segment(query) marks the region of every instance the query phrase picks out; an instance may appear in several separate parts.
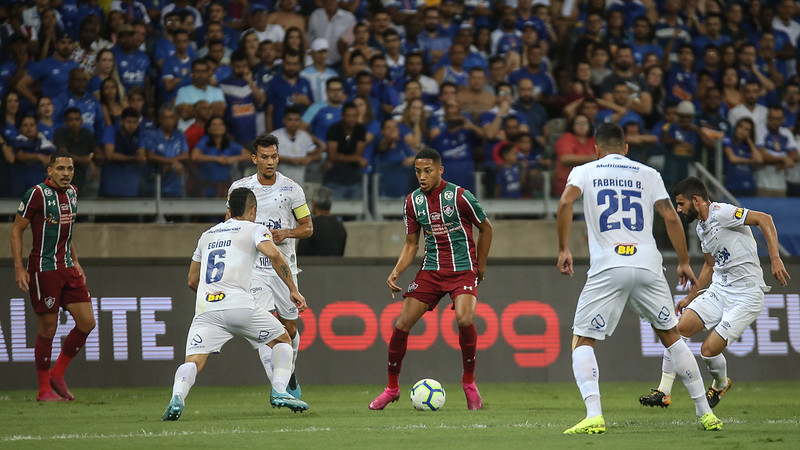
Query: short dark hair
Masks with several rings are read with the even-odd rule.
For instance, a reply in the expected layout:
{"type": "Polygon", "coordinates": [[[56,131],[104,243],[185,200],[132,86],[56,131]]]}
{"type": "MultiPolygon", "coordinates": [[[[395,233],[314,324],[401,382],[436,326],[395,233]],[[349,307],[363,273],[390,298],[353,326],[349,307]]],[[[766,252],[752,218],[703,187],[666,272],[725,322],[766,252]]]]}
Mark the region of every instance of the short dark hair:
{"type": "Polygon", "coordinates": [[[127,118],[133,118],[137,119],[137,120],[141,118],[141,115],[139,111],[132,107],[127,107],[122,111],[121,116],[121,120],[123,120],[127,118]]]}
{"type": "Polygon", "coordinates": [[[63,115],[66,119],[66,115],[76,113],[82,116],[82,113],[79,108],[75,107],[69,107],[64,111],[63,115]]]}
{"type": "Polygon", "coordinates": [[[234,51],[233,51],[230,56],[230,60],[231,64],[238,61],[247,61],[248,57],[246,53],[243,49],[238,49],[234,51]]]}
{"type": "Polygon", "coordinates": [[[621,150],[625,144],[623,129],[618,124],[611,122],[605,122],[597,127],[595,135],[595,142],[597,146],[605,150],[621,150]]]}
{"type": "Polygon", "coordinates": [[[396,30],[392,28],[388,28],[390,29],[386,29],[383,33],[383,38],[385,39],[390,36],[397,36],[399,39],[399,32],[396,30]]]}
{"type": "Polygon", "coordinates": [[[698,196],[707,202],[709,199],[708,191],[704,183],[700,178],[692,176],[684,179],[677,183],[673,189],[673,193],[675,196],[680,195],[688,199],[698,196]]]}
{"type": "Polygon", "coordinates": [[[342,115],[343,115],[345,110],[352,109],[357,109],[357,108],[356,104],[352,101],[346,101],[342,106],[342,115]]]}
{"type": "Polygon", "coordinates": [[[274,146],[278,149],[279,140],[274,135],[267,133],[263,133],[254,140],[251,152],[256,155],[258,147],[268,148],[274,146]]]}
{"type": "Polygon", "coordinates": [[[294,104],[286,107],[284,114],[284,116],[291,114],[303,115],[303,107],[300,105],[294,104]]]}
{"type": "Polygon", "coordinates": [[[50,156],[49,162],[48,166],[53,166],[58,158],[69,158],[74,160],[73,156],[68,152],[65,150],[58,150],[53,153],[50,156]]]}
{"type": "Polygon", "coordinates": [[[373,76],[371,72],[364,70],[357,72],[355,79],[357,84],[362,78],[369,78],[371,81],[373,78],[373,76]]]}
{"type": "Polygon", "coordinates": [[[196,66],[202,65],[206,65],[207,66],[209,64],[207,60],[203,58],[197,58],[192,61],[191,65],[191,69],[194,70],[196,66]]]}
{"type": "Polygon", "coordinates": [[[343,84],[342,79],[338,77],[332,77],[325,81],[326,90],[329,89],[330,89],[330,85],[333,83],[338,83],[343,84]]]}
{"type": "Polygon", "coordinates": [[[240,217],[244,216],[245,212],[251,208],[256,204],[256,199],[255,195],[251,189],[242,187],[233,190],[230,194],[228,200],[228,208],[230,211],[231,217],[240,217]]]}
{"type": "Polygon", "coordinates": [[[438,151],[430,147],[426,147],[418,152],[415,156],[414,160],[430,159],[435,163],[433,164],[441,165],[442,161],[441,156],[438,151]]]}

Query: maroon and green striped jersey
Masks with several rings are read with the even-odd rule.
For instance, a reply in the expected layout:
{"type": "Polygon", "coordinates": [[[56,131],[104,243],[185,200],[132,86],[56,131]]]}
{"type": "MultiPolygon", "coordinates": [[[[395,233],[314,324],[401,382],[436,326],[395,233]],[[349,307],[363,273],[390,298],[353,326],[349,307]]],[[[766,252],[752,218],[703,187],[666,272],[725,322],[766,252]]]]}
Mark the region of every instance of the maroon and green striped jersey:
{"type": "Polygon", "coordinates": [[[406,197],[404,212],[407,234],[415,234],[421,229],[425,237],[424,261],[420,270],[464,271],[477,269],[476,247],[472,235],[473,227],[487,219],[481,206],[472,193],[454,184],[443,181],[441,185],[426,193],[419,188],[406,197]]]}
{"type": "Polygon", "coordinates": [[[72,267],[73,263],[70,247],[72,236],[72,228],[77,211],[77,192],[74,186],[59,190],[53,186],[49,179],[28,190],[18,208],[18,214],[29,220],[33,234],[33,243],[28,262],[28,269],[36,272],[40,272],[72,267]]]}

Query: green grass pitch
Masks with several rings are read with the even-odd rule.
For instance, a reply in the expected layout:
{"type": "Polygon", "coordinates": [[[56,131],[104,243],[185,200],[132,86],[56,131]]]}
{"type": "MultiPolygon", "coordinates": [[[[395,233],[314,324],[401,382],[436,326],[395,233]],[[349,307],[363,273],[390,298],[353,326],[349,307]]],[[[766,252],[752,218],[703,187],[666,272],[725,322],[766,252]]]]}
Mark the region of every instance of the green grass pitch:
{"type": "Polygon", "coordinates": [[[77,401],[66,404],[38,404],[33,391],[0,391],[0,448],[56,448],[105,449],[148,448],[290,448],[295,449],[384,448],[612,448],[745,449],[800,448],[800,381],[764,382],[737,382],[714,411],[725,423],[721,432],[703,432],[695,417],[693,404],[682,386],[677,381],[672,404],[667,410],[639,406],[637,396],[650,391],[645,383],[601,383],[607,434],[594,436],[563,436],[561,432],[583,418],[585,411],[576,386],[571,383],[479,383],[486,409],[468,412],[460,385],[446,383],[447,403],[439,412],[415,412],[408,399],[410,386],[403,386],[400,400],[381,411],[368,411],[367,403],[382,390],[381,385],[303,386],[303,397],[312,408],[303,414],[269,407],[266,386],[219,387],[204,386],[201,381],[190,394],[182,417],[178,422],[163,422],[159,420],[168,402],[171,388],[74,389],[77,401]]]}

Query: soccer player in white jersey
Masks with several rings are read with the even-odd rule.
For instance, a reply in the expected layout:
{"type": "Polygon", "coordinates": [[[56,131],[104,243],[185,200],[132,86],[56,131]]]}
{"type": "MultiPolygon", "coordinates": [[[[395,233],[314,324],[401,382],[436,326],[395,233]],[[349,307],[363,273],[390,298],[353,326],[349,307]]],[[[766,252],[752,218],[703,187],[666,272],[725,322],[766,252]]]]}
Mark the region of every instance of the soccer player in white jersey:
{"type": "MultiPolygon", "coordinates": [[[[714,408],[732,385],[727,373],[726,359],[722,353],[729,343],[737,341],[746,328],[756,320],[763,308],[764,293],[770,289],[765,284],[754,238],[750,226],[758,225],[766,240],[771,264],[771,272],[781,285],[785,286],[790,278],[780,257],[776,227],[770,215],[724,203],[710,202],[707,188],[699,178],[689,176],[674,187],[678,212],[686,224],[698,219],[696,230],[705,259],[698,281],[698,286],[676,304],[676,312],[681,313],[677,329],[681,336],[688,338],[705,329],[712,330],[701,345],[701,355],[714,379],[706,395],[710,407],[714,408]]],[[[662,379],[658,389],[653,389],[651,394],[640,397],[641,405],[666,407],[670,406],[671,390],[675,376],[675,367],[669,355],[665,353],[662,365],[662,379]]]]}
{"type": "MultiPolygon", "coordinates": [[[[310,212],[302,187],[276,170],[279,162],[278,140],[274,135],[262,134],[254,141],[252,160],[257,167],[256,174],[236,181],[231,185],[229,192],[241,187],[251,189],[255,195],[259,206],[255,222],[263,225],[271,230],[273,240],[288,262],[294,283],[297,284],[297,275],[300,271],[297,266],[296,249],[296,240],[310,237],[314,232],[310,212]]],[[[291,298],[290,293],[272,265],[270,259],[261,257],[256,261],[251,287],[251,291],[260,305],[270,311],[275,310],[280,321],[284,324],[291,339],[293,351],[292,370],[288,392],[296,398],[301,398],[301,391],[295,375],[295,368],[300,339],[297,328],[298,310],[291,298]]],[[[260,358],[268,377],[272,378],[272,352],[269,347],[259,346],[260,358]]]]}
{"type": "Polygon", "coordinates": [[[307,410],[309,405],[287,393],[286,389],[291,373],[292,350],[289,336],[281,323],[266,310],[259,306],[250,291],[250,282],[256,257],[261,254],[270,259],[279,277],[289,290],[291,299],[299,310],[305,309],[305,301],[293,281],[289,264],[274,243],[269,231],[262,225],[254,223],[257,207],[255,196],[249,189],[237,189],[230,193],[228,214],[232,217],[203,233],[194,252],[188,275],[188,285],[197,292],[195,313],[187,338],[185,362],[176,371],[171,400],[161,420],[174,421],[179,419],[184,408],[184,400],[211,353],[218,353],[226,342],[236,335],[247,339],[254,348],[267,347],[272,348],[274,369],[270,402],[275,407],[287,407],[296,412],[307,410]]]}
{"type": "Polygon", "coordinates": [[[557,222],[559,251],[558,266],[562,274],[573,276],[573,260],[568,246],[574,202],[583,194],[583,209],[589,234],[590,265],[586,283],[579,297],[573,324],[572,368],[587,411],[586,418],[567,430],[563,434],[593,434],[605,432],[599,389],[599,371],[593,347],[596,340],[603,340],[615,330],[625,305],[629,304],[637,314],[651,324],[667,351],[695,403],[696,412],[705,431],[722,428],[722,422],[714,415],[705,399],[705,391],[697,363],[686,343],[679,335],[669,287],[663,273],[662,258],[652,233],[655,210],[665,221],[668,235],[678,255],[678,276],[681,281],[697,283],[689,263],[683,227],[658,172],[649,167],[626,158],[627,146],[622,128],[614,123],[604,123],[596,130],[595,143],[598,159],[572,169],[558,207],[557,222]]]}

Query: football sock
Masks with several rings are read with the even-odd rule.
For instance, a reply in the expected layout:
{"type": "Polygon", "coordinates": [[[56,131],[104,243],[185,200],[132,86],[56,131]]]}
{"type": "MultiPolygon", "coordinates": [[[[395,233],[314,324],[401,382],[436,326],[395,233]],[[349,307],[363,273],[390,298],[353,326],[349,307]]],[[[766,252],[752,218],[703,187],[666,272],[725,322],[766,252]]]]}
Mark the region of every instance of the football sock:
{"type": "Polygon", "coordinates": [[[462,353],[462,363],[463,367],[462,382],[467,384],[474,383],[474,376],[476,361],[477,331],[474,323],[464,327],[459,327],[459,343],[462,353]]]}
{"type": "Polygon", "coordinates": [[[58,358],[52,369],[52,375],[59,377],[63,377],[67,367],[71,361],[85,344],[88,334],[74,327],[66,337],[58,358]]]}
{"type": "Polygon", "coordinates": [[[291,375],[292,353],[292,345],[285,343],[276,343],[272,349],[273,374],[272,383],[272,388],[279,393],[285,393],[291,375]]]}
{"type": "Polygon", "coordinates": [[[395,389],[399,388],[399,383],[398,381],[403,359],[407,349],[407,344],[409,333],[401,330],[395,327],[390,340],[388,354],[388,378],[387,387],[391,389],[395,389]]]}
{"type": "Polygon", "coordinates": [[[273,376],[273,363],[272,361],[273,349],[266,345],[260,345],[258,348],[259,355],[262,365],[269,380],[272,382],[273,376]]]}
{"type": "Polygon", "coordinates": [[[298,354],[298,351],[300,343],[300,335],[299,330],[297,330],[295,336],[291,339],[291,343],[293,352],[291,369],[291,373],[294,373],[296,368],[296,362],[298,354]]]}
{"type": "Polygon", "coordinates": [[[670,395],[671,391],[676,375],[670,355],[669,351],[666,348],[664,351],[662,363],[662,374],[660,383],[658,389],[666,395],[670,395]]]}
{"type": "Polygon", "coordinates": [[[691,398],[694,399],[697,416],[700,417],[711,410],[705,397],[705,389],[698,365],[691,351],[686,343],[683,339],[680,339],[668,348],[675,371],[688,390],[691,398]]]}
{"type": "Polygon", "coordinates": [[[721,390],[727,387],[728,382],[727,377],[727,366],[726,359],[722,353],[718,355],[710,357],[702,356],[703,359],[708,367],[713,378],[712,387],[718,390],[721,390]]]}
{"type": "Polygon", "coordinates": [[[196,379],[197,371],[197,365],[193,362],[183,363],[176,371],[173,387],[172,396],[179,395],[183,402],[188,395],[188,394],[196,379]]]}
{"type": "Polygon", "coordinates": [[[35,342],[34,353],[39,389],[39,394],[45,394],[51,390],[49,379],[49,372],[51,361],[52,343],[53,339],[37,335],[35,342]]]}
{"type": "Polygon", "coordinates": [[[602,408],[600,399],[599,382],[599,370],[593,347],[586,345],[580,345],[572,353],[572,364],[574,376],[586,406],[587,412],[586,418],[598,416],[602,414],[602,408]]]}

